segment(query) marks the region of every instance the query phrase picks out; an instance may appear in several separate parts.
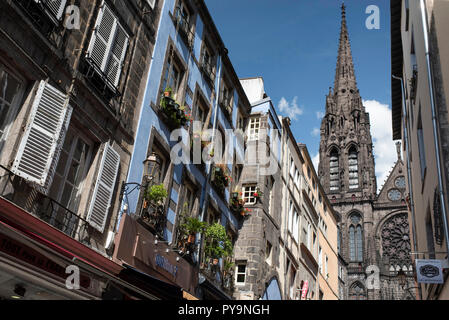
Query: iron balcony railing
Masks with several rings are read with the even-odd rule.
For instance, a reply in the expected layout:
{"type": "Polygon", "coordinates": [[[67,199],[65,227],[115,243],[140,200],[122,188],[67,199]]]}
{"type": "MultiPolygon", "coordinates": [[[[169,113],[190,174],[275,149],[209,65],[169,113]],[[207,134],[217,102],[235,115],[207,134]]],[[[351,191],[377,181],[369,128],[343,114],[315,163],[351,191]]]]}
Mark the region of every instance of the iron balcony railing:
{"type": "Polygon", "coordinates": [[[204,54],[203,52],[203,55],[201,59],[201,68],[206,77],[207,81],[213,86],[216,76],[215,71],[212,64],[210,60],[205,59],[204,54]]]}
{"type": "Polygon", "coordinates": [[[61,29],[62,24],[61,19],[56,16],[54,12],[56,8],[50,6],[53,0],[16,0],[15,3],[17,5],[21,8],[23,13],[29,18],[32,23],[53,45],[57,46],[61,39],[60,35],[58,34],[61,29]]]}
{"type": "Polygon", "coordinates": [[[207,258],[203,256],[200,266],[200,270],[203,275],[212,283],[218,288],[222,290],[229,295],[232,295],[234,288],[234,275],[233,271],[229,270],[225,270],[221,267],[220,262],[216,259],[207,258]]]}
{"type": "Polygon", "coordinates": [[[57,201],[46,195],[30,184],[23,178],[16,175],[8,169],[0,165],[0,197],[10,201],[30,214],[42,220],[74,239],[86,245],[90,246],[90,236],[92,228],[87,220],[84,219],[77,214],[67,208],[57,201]]]}

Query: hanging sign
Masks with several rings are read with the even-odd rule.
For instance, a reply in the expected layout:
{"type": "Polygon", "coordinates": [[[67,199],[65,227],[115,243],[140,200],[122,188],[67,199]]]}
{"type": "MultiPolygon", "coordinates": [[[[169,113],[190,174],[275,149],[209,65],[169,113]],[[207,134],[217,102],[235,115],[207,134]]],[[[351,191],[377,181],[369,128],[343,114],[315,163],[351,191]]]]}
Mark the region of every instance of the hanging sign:
{"type": "Polygon", "coordinates": [[[432,260],[416,259],[416,265],[417,279],[418,283],[440,284],[444,284],[443,275],[443,270],[441,260],[432,260]]]}

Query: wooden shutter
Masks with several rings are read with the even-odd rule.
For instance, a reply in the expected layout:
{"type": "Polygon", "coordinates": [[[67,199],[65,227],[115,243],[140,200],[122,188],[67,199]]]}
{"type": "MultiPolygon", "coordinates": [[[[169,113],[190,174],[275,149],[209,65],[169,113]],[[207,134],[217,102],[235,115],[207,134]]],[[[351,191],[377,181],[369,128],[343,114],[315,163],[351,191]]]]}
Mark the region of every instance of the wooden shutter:
{"type": "Polygon", "coordinates": [[[30,114],[26,129],[19,146],[18,151],[11,170],[17,175],[22,177],[41,186],[45,185],[48,175],[55,153],[56,148],[61,135],[63,124],[68,112],[69,97],[44,81],[40,82],[30,114]]]}
{"type": "Polygon", "coordinates": [[[128,46],[128,36],[125,30],[118,24],[117,24],[115,37],[108,62],[106,73],[109,80],[116,87],[118,86],[123,65],[125,59],[126,53],[128,46]]]}
{"type": "Polygon", "coordinates": [[[93,32],[89,47],[88,49],[87,56],[92,59],[99,69],[103,72],[106,70],[106,66],[109,54],[111,50],[112,45],[114,38],[115,31],[117,24],[117,19],[109,8],[103,3],[98,15],[95,28],[93,32]]]}
{"type": "Polygon", "coordinates": [[[105,227],[106,221],[110,207],[117,176],[120,162],[120,155],[107,143],[106,143],[101,160],[96,182],[89,209],[87,219],[92,226],[99,231],[103,232],[105,227]]]}

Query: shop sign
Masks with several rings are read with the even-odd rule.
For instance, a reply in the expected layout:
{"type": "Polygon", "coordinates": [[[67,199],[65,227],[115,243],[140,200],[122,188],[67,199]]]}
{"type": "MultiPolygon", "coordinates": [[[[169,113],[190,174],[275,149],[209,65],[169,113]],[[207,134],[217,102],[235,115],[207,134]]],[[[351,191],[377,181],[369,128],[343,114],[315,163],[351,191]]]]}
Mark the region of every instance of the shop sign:
{"type": "Polygon", "coordinates": [[[165,257],[158,254],[155,256],[156,264],[157,266],[163,269],[175,277],[176,277],[178,271],[178,267],[171,264],[166,257],[165,257]]]}
{"type": "Polygon", "coordinates": [[[416,267],[417,277],[418,283],[440,284],[444,283],[443,277],[442,266],[441,260],[432,260],[416,259],[416,267]]]}

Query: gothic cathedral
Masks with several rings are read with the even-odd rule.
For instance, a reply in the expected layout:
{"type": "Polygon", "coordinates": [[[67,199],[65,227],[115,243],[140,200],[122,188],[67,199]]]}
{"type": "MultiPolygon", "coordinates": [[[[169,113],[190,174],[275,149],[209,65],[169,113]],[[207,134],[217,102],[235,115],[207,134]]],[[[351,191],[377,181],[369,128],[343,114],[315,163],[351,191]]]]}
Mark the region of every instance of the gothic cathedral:
{"type": "Polygon", "coordinates": [[[345,263],[347,272],[342,299],[359,300],[377,300],[414,299],[410,241],[406,199],[406,167],[401,158],[401,145],[397,144],[398,159],[381,190],[378,194],[369,115],[364,108],[357,85],[346,21],[346,11],[343,3],[341,29],[334,87],[329,89],[329,93],[326,98],[326,111],[321,126],[321,132],[319,174],[322,184],[334,208],[342,218],[339,224],[339,252],[345,263]],[[399,276],[406,274],[407,285],[399,285],[399,276]]]}

